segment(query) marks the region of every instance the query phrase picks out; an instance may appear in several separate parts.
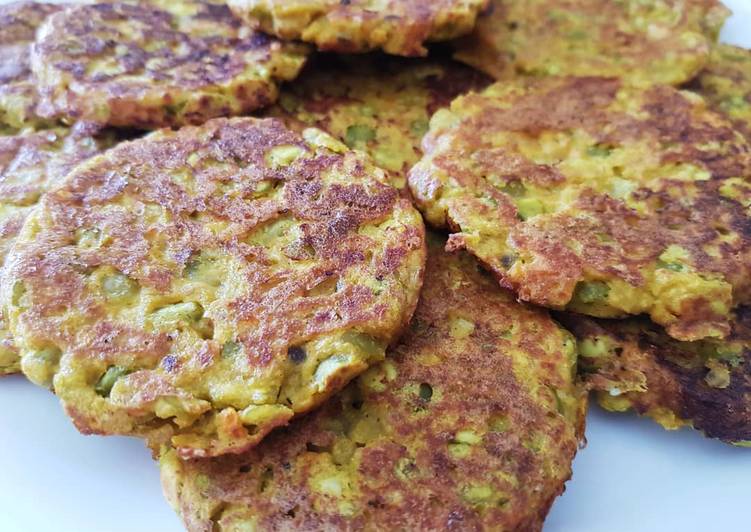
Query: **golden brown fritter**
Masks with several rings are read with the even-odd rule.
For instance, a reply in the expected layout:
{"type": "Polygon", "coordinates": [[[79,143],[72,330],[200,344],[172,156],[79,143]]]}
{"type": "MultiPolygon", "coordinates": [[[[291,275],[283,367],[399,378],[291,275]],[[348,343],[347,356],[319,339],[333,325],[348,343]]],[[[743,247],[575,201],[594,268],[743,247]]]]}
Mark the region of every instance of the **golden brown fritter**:
{"type": "Polygon", "coordinates": [[[488,0],[348,0],[227,0],[231,9],[250,24],[258,26],[264,31],[287,40],[296,39],[315,44],[320,50],[344,53],[362,52],[379,49],[391,54],[406,56],[427,56],[426,43],[451,39],[470,32],[474,26],[477,15],[487,5],[488,0]]]}
{"type": "Polygon", "coordinates": [[[492,0],[489,9],[479,17],[476,30],[457,45],[457,58],[499,79],[508,79],[517,75],[608,76],[628,78],[632,82],[644,84],[660,83],[677,85],[694,77],[707,62],[712,44],[716,41],[720,28],[730,13],[718,0],[492,0]]]}
{"type": "Polygon", "coordinates": [[[488,78],[469,68],[448,60],[417,60],[368,55],[351,57],[333,56],[321,56],[312,61],[298,79],[282,88],[279,103],[271,108],[269,114],[283,118],[294,126],[315,126],[325,130],[352,148],[359,149],[369,154],[377,165],[390,173],[397,188],[406,187],[406,172],[421,156],[420,143],[428,128],[429,119],[437,109],[448,106],[455,97],[471,90],[483,88],[489,84],[488,78]]]}
{"type": "Polygon", "coordinates": [[[31,44],[34,40],[36,30],[48,16],[60,10],[63,6],[29,1],[22,1],[0,5],[0,129],[7,128],[13,131],[29,126],[49,125],[37,115],[36,109],[38,102],[35,86],[32,80],[29,62],[31,44]]]}
{"type": "Polygon", "coordinates": [[[666,428],[673,429],[688,425],[704,432],[707,436],[738,445],[751,445],[751,307],[739,307],[734,316],[732,332],[725,341],[707,340],[692,342],[682,342],[672,339],[660,328],[644,317],[625,320],[598,320],[575,314],[559,315],[560,321],[579,338],[579,369],[590,389],[594,391],[600,404],[608,410],[621,411],[632,409],[641,414],[650,416],[666,428]]]}
{"type": "MultiPolygon", "coordinates": [[[[20,231],[24,221],[44,193],[62,179],[75,165],[99,152],[114,141],[110,138],[94,138],[81,129],[70,131],[63,127],[39,132],[26,131],[16,135],[0,136],[0,267],[20,231]]],[[[20,371],[18,351],[0,313],[0,375],[20,371]]]]}
{"type": "Polygon", "coordinates": [[[52,387],[78,428],[85,433],[141,435],[153,446],[169,441],[183,456],[205,456],[245,450],[260,441],[269,430],[312,408],[382,357],[412,316],[420,287],[424,260],[424,228],[419,215],[370,161],[316,128],[293,134],[277,119],[214,119],[203,126],[161,131],[118,146],[78,167],[60,186],[45,196],[27,222],[8,258],[2,286],[3,307],[21,353],[23,373],[35,383],[52,387]]]}
{"type": "Polygon", "coordinates": [[[707,109],[701,97],[662,85],[643,90],[626,87],[613,78],[530,78],[491,86],[485,92],[456,99],[450,109],[436,112],[423,145],[426,155],[409,173],[409,187],[430,224],[451,229],[450,249],[467,248],[492,270],[502,284],[516,291],[521,299],[552,308],[565,308],[603,318],[647,313],[676,339],[689,340],[725,336],[729,331],[728,319],[734,306],[751,302],[751,183],[751,147],[729,122],[707,109]]]}
{"type": "Polygon", "coordinates": [[[200,123],[212,117],[243,114],[272,103],[277,97],[277,81],[293,79],[305,62],[307,49],[304,45],[281,42],[244,26],[226,7],[206,0],[181,0],[177,2],[162,2],[164,9],[146,4],[106,3],[73,7],[51,17],[42,26],[32,53],[32,68],[43,99],[41,108],[46,116],[61,117],[69,121],[83,120],[105,125],[146,128],[200,123]]]}
{"type": "Polygon", "coordinates": [[[517,303],[466,254],[448,255],[441,250],[444,240],[432,236],[423,293],[410,330],[401,345],[391,351],[386,361],[372,368],[317,411],[270,435],[263,443],[246,454],[207,460],[180,460],[172,451],[162,454],[161,465],[165,493],[191,532],[254,530],[539,530],[549,508],[570,475],[584,420],[585,397],[574,383],[575,347],[571,335],[559,327],[545,311],[517,303]]]}
{"type": "Polygon", "coordinates": [[[743,133],[747,139],[751,139],[751,51],[730,45],[720,44],[713,48],[710,62],[697,78],[693,86],[700,94],[706,98],[710,107],[730,118],[737,129],[743,133]]]}

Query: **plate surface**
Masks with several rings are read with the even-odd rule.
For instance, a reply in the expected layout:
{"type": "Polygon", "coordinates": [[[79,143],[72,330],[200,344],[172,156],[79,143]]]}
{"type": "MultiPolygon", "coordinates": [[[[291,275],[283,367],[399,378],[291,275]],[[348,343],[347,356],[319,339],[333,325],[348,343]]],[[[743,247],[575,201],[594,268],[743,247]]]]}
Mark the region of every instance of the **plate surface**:
{"type": "MultiPolygon", "coordinates": [[[[574,478],[568,483],[566,492],[555,504],[546,525],[545,532],[686,532],[712,530],[733,531],[747,530],[748,489],[751,476],[751,449],[739,449],[705,439],[691,429],[668,433],[651,421],[631,415],[610,415],[593,406],[587,425],[588,447],[580,452],[574,466],[574,478]]],[[[141,441],[119,437],[86,437],[79,435],[61,411],[58,401],[51,394],[24,381],[20,376],[0,380],[0,530],[7,532],[133,532],[178,532],[184,529],[161,495],[158,470],[141,441]]],[[[723,31],[723,40],[751,48],[751,2],[747,0],[725,0],[735,13],[723,31]]]]}

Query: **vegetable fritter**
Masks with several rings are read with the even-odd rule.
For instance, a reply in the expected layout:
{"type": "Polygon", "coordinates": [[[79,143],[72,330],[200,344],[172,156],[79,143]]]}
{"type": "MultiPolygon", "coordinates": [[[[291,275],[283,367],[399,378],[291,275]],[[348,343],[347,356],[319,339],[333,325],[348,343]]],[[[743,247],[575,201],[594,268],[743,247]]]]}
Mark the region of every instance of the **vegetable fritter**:
{"type": "Polygon", "coordinates": [[[48,125],[48,121],[38,116],[37,111],[38,100],[30,68],[30,51],[37,29],[47,17],[61,9],[61,5],[24,1],[0,5],[0,133],[4,129],[14,132],[26,127],[36,127],[48,125]]]}
{"type": "Polygon", "coordinates": [[[145,128],[201,123],[212,117],[243,114],[272,103],[277,97],[277,81],[293,79],[306,61],[307,46],[281,42],[244,26],[226,7],[206,0],[181,0],[176,2],[162,2],[162,8],[145,3],[104,3],[72,7],[52,16],[41,26],[32,54],[32,67],[42,99],[40,110],[45,116],[59,117],[68,121],[84,120],[104,125],[145,128]]]}
{"type": "Polygon", "coordinates": [[[687,81],[697,74],[707,62],[712,44],[716,41],[721,27],[730,12],[718,0],[492,0],[489,9],[479,18],[476,31],[458,44],[457,58],[499,79],[508,79],[517,75],[604,76],[622,77],[639,84],[663,83],[676,85],[687,81]]]}
{"type": "Polygon", "coordinates": [[[731,119],[738,130],[751,140],[751,51],[730,45],[722,44],[714,48],[708,65],[697,78],[693,86],[700,94],[706,98],[711,108],[725,115],[731,119]]]}
{"type": "Polygon", "coordinates": [[[380,49],[390,54],[406,56],[422,56],[427,55],[426,42],[448,40],[470,32],[473,28],[478,14],[487,4],[487,0],[345,0],[228,0],[228,4],[236,14],[251,24],[259,26],[262,30],[285,39],[296,39],[315,44],[320,50],[347,53],[363,52],[380,49]]]}
{"type": "Polygon", "coordinates": [[[660,328],[645,318],[633,318],[626,320],[598,320],[575,314],[562,315],[558,317],[578,338],[579,368],[590,389],[595,391],[599,403],[608,410],[625,411],[630,409],[653,418],[668,430],[690,425],[709,436],[738,445],[751,446],[751,307],[739,307],[734,315],[732,331],[725,341],[705,340],[694,342],[680,342],[671,338],[660,328]]]}
{"type": "Polygon", "coordinates": [[[383,356],[411,318],[420,288],[425,257],[424,228],[419,215],[370,161],[316,128],[297,135],[273,119],[238,118],[209,120],[204,126],[160,131],[138,140],[123,143],[77,167],[57,188],[46,195],[24,225],[8,258],[2,285],[2,304],[21,354],[23,373],[35,383],[52,387],[80,431],[87,433],[140,435],[154,448],[168,441],[182,456],[206,456],[242,451],[258,443],[273,427],[286,424],[291,417],[314,407],[383,356]]]}
{"type": "Polygon", "coordinates": [[[319,410],[274,433],[249,453],[208,460],[180,460],[171,450],[164,453],[160,461],[165,492],[191,532],[257,530],[539,530],[551,504],[569,477],[584,421],[585,396],[574,383],[576,364],[574,339],[543,311],[516,302],[511,294],[501,289],[467,254],[449,255],[440,250],[445,241],[437,237],[430,246],[424,290],[411,327],[402,344],[390,352],[385,362],[370,369],[319,410]]]}
{"type": "Polygon", "coordinates": [[[515,290],[522,300],[553,308],[610,318],[647,313],[675,338],[688,341],[728,335],[731,310],[737,305],[751,302],[751,182],[751,147],[726,119],[707,109],[703,98],[662,85],[643,90],[624,86],[614,78],[528,78],[491,86],[485,92],[457,98],[449,109],[436,112],[423,145],[426,155],[409,173],[409,185],[429,224],[450,229],[449,249],[467,248],[495,273],[501,284],[515,290]]]}
{"type": "Polygon", "coordinates": [[[352,148],[359,149],[369,154],[377,165],[390,173],[397,188],[406,187],[406,172],[421,158],[420,143],[428,128],[430,116],[438,109],[448,106],[455,97],[470,90],[483,88],[490,83],[485,76],[467,67],[450,61],[401,59],[378,56],[359,56],[353,57],[323,56],[311,62],[298,79],[282,88],[279,103],[271,109],[270,114],[307,126],[315,126],[325,130],[352,148]]]}
{"type": "MultiPolygon", "coordinates": [[[[39,132],[27,131],[14,135],[0,136],[0,269],[10,248],[14,242],[26,218],[44,193],[65,177],[67,173],[79,163],[95,154],[112,143],[113,139],[105,137],[95,138],[79,128],[71,131],[61,127],[39,132]]],[[[18,352],[0,312],[0,375],[20,371],[18,352]]]]}

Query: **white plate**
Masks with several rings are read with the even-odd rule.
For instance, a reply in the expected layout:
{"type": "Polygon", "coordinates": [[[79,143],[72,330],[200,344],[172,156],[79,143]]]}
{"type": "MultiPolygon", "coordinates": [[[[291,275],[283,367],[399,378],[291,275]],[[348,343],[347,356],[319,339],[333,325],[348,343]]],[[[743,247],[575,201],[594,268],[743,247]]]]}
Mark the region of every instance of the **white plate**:
{"type": "MultiPolygon", "coordinates": [[[[690,532],[751,530],[748,511],[751,491],[751,449],[739,449],[705,439],[691,429],[668,433],[651,421],[630,415],[612,415],[593,407],[588,419],[587,434],[589,445],[576,458],[573,480],[568,483],[566,493],[556,502],[546,525],[546,532],[690,532]]],[[[0,532],[178,532],[184,529],[162,497],[157,467],[140,441],[121,437],[86,437],[79,435],[62,413],[58,402],[51,394],[24,381],[20,376],[0,380],[0,532]]],[[[723,33],[723,40],[751,47],[751,0],[726,0],[735,13],[723,33]]]]}

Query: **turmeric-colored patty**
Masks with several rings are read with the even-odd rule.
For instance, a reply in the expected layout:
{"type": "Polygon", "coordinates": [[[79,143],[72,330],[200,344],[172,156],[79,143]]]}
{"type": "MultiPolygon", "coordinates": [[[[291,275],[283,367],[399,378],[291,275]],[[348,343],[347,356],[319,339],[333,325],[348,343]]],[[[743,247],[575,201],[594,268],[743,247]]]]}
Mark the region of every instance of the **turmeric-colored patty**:
{"type": "Polygon", "coordinates": [[[273,102],[277,95],[277,82],[294,78],[305,62],[308,47],[293,43],[284,43],[248,28],[232,15],[225,5],[206,0],[181,0],[173,2],[105,3],[72,7],[52,16],[41,26],[32,54],[32,68],[42,99],[42,114],[70,121],[83,120],[105,125],[145,128],[201,123],[212,117],[244,114],[273,102]]]}
{"type": "Polygon", "coordinates": [[[162,131],[118,146],[76,168],[30,215],[7,259],[1,301],[21,354],[23,373],[35,383],[52,387],[78,428],[84,433],[127,434],[145,436],[154,447],[167,442],[185,456],[203,456],[242,451],[259,442],[271,429],[312,408],[372,364],[378,362],[412,316],[421,283],[424,257],[424,229],[419,214],[388,184],[385,172],[318,129],[293,134],[278,120],[239,118],[210,120],[204,126],[162,131]]]}
{"type": "MultiPolygon", "coordinates": [[[[94,155],[111,144],[114,139],[107,137],[95,138],[80,130],[71,131],[65,128],[57,128],[39,132],[27,131],[13,135],[0,136],[0,269],[26,218],[44,193],[64,178],[66,174],[80,162],[94,155]]],[[[0,375],[18,372],[20,368],[18,352],[0,311],[0,375]]]]}
{"type": "Polygon", "coordinates": [[[442,250],[445,240],[432,236],[423,293],[408,335],[381,364],[373,367],[317,411],[276,432],[248,453],[207,460],[181,460],[171,451],[164,452],[160,462],[165,492],[191,532],[258,530],[540,530],[547,511],[569,477],[583,424],[584,396],[574,384],[576,360],[572,335],[560,328],[545,311],[517,303],[511,294],[499,288],[468,254],[447,255],[442,250]]]}
{"type": "Polygon", "coordinates": [[[710,107],[718,112],[723,114],[732,120],[736,128],[751,140],[751,51],[743,48],[725,44],[720,44],[713,49],[709,63],[696,79],[691,86],[700,94],[705,97],[710,107]]]}
{"type": "Polygon", "coordinates": [[[29,1],[20,1],[0,5],[0,134],[5,129],[9,132],[15,132],[26,127],[37,127],[49,125],[49,121],[42,119],[37,113],[38,99],[30,68],[30,53],[36,30],[48,16],[60,10],[63,6],[29,1]]]}
{"type": "Polygon", "coordinates": [[[553,75],[600,76],[620,77],[639,84],[662,83],[676,85],[692,79],[707,62],[711,49],[729,12],[719,0],[491,0],[489,8],[479,17],[476,30],[457,45],[457,58],[499,79],[508,79],[520,75],[545,76],[553,75]]]}
{"type": "Polygon", "coordinates": [[[451,39],[470,32],[474,26],[477,15],[487,4],[488,0],[242,0],[227,0],[231,9],[250,24],[260,27],[264,31],[288,40],[296,39],[315,44],[320,50],[344,53],[362,52],[380,49],[390,54],[406,56],[427,56],[426,43],[451,39]]]}
{"type": "Polygon", "coordinates": [[[410,171],[409,186],[428,223],[451,230],[450,249],[467,248],[495,273],[501,284],[515,290],[521,299],[552,308],[566,308],[601,318],[646,313],[678,340],[725,337],[730,331],[729,319],[734,306],[751,302],[751,182],[751,146],[729,121],[708,110],[700,97],[662,85],[643,90],[622,86],[619,80],[603,78],[529,78],[493,85],[484,92],[457,98],[450,109],[436,112],[423,145],[426,156],[410,171]]]}
{"type": "Polygon", "coordinates": [[[369,154],[377,165],[390,173],[397,188],[406,187],[406,172],[421,156],[420,143],[428,128],[430,118],[436,110],[448,106],[455,97],[471,90],[483,88],[489,84],[488,78],[469,68],[448,60],[416,60],[369,55],[347,57],[327,55],[313,59],[297,80],[282,87],[279,102],[268,111],[270,115],[280,117],[299,127],[315,126],[325,130],[352,148],[361,150],[369,154]]]}
{"type": "Polygon", "coordinates": [[[575,314],[560,315],[558,319],[578,337],[579,370],[588,386],[596,395],[598,401],[604,408],[614,411],[632,410],[651,417],[668,429],[691,426],[714,438],[738,445],[751,446],[751,307],[739,307],[733,317],[731,334],[724,340],[706,340],[694,342],[680,342],[671,338],[659,327],[642,317],[625,320],[598,320],[575,314]]]}

